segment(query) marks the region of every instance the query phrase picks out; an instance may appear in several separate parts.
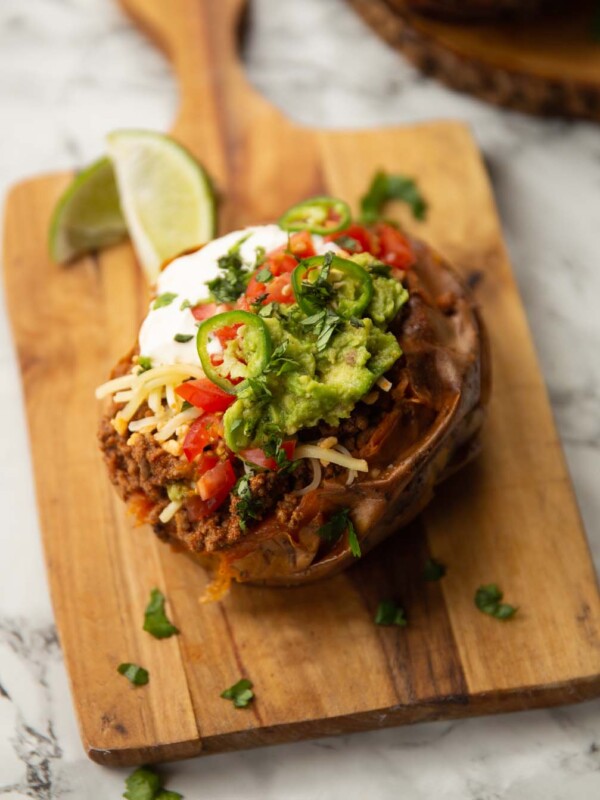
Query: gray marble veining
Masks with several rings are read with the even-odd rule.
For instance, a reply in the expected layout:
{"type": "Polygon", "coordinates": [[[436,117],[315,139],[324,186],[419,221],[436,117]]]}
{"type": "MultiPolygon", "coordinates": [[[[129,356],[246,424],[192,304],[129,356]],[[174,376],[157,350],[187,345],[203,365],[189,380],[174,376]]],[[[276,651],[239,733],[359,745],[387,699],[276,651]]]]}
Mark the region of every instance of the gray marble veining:
{"type": "MultiPolygon", "coordinates": [[[[600,566],[600,358],[600,265],[600,128],[591,124],[537,120],[494,109],[423,78],[372,35],[340,0],[255,0],[244,54],[250,80],[275,104],[302,124],[332,127],[359,127],[458,116],[472,125],[489,165],[503,224],[596,562],[600,566]]],[[[600,703],[451,723],[438,723],[220,756],[165,767],[169,785],[191,800],[269,800],[372,800],[595,800],[600,797],[600,703]]],[[[0,7],[0,194],[14,180],[39,172],[82,165],[102,152],[104,132],[117,127],[137,126],[167,129],[176,107],[176,89],[167,63],[109,0],[2,0],[0,7]]],[[[0,798],[103,800],[120,796],[127,771],[103,769],[89,762],[81,749],[45,584],[19,383],[5,315],[0,314],[0,408],[5,425],[0,441],[0,502],[3,509],[0,548],[0,798]]]]}

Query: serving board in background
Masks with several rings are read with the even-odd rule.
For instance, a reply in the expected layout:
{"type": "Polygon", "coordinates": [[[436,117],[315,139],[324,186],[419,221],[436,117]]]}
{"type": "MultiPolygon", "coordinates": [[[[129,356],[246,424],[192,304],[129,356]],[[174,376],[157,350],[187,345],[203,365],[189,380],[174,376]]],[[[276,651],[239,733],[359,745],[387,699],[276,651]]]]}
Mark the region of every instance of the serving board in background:
{"type": "Polygon", "coordinates": [[[449,22],[420,15],[411,11],[406,0],[348,0],[351,4],[381,37],[401,52],[421,70],[454,88],[471,93],[489,102],[534,114],[578,117],[600,121],[600,41],[598,37],[598,5],[596,0],[564,1],[561,10],[546,11],[529,19],[496,21],[485,23],[449,22]]]}
{"type": "Polygon", "coordinates": [[[246,85],[234,46],[240,1],[128,0],[125,5],[169,53],[181,83],[182,107],[173,131],[210,169],[222,194],[221,230],[276,218],[285,207],[306,196],[329,191],[355,204],[377,167],[416,176],[431,206],[427,223],[416,223],[400,208],[396,213],[412,232],[434,243],[473,283],[491,334],[494,387],[482,458],[440,488],[436,500],[419,520],[345,573],[315,585],[289,590],[237,586],[220,602],[204,606],[197,602],[209,580],[200,568],[156,539],[148,528],[134,529],[108,479],[95,440],[100,413],[92,392],[133,341],[147,306],[148,291],[127,243],[65,268],[48,261],[45,236],[52,207],[72,176],[59,173],[15,185],[6,202],[4,266],[8,303],[22,374],[42,531],[54,607],[84,745],[91,758],[105,764],[137,764],[423,720],[465,716],[579,701],[600,695],[600,604],[593,568],[527,325],[504,246],[483,162],[467,127],[455,121],[357,132],[316,131],[295,127],[246,85]],[[180,636],[159,642],[142,631],[143,609],[153,586],[163,589],[180,636]],[[503,624],[478,612],[472,599],[479,584],[497,581],[520,610],[514,620],[503,624]],[[411,624],[405,629],[377,627],[372,620],[378,602],[390,596],[402,601],[411,624]],[[256,702],[239,711],[218,695],[244,675],[254,681],[256,702]],[[135,661],[150,670],[150,684],[136,690],[115,671],[121,661],[135,661]],[[448,564],[448,574],[440,583],[426,584],[420,574],[429,554],[448,564]]]}

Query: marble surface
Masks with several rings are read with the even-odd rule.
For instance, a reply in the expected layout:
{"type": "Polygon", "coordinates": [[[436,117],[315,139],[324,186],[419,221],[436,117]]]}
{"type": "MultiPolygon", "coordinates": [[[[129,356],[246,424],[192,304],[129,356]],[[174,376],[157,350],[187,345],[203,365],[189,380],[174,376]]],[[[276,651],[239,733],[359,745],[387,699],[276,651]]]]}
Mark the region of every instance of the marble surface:
{"type": "MultiPolygon", "coordinates": [[[[600,358],[599,269],[600,185],[600,129],[589,124],[535,120],[490,108],[421,77],[375,38],[340,0],[255,0],[251,33],[244,54],[250,79],[278,106],[302,123],[325,126],[363,126],[455,116],[471,122],[489,164],[505,231],[596,561],[600,565],[600,358]]],[[[283,800],[398,800],[593,800],[600,797],[600,703],[451,723],[436,723],[214,757],[164,767],[170,788],[180,790],[188,800],[283,800]]],[[[168,127],[176,106],[176,89],[167,64],[109,0],[4,0],[0,4],[0,196],[10,183],[29,174],[82,165],[102,151],[102,134],[118,126],[168,127]]],[[[126,770],[104,769],[88,761],[80,745],[45,582],[19,383],[3,302],[0,297],[0,416],[5,422],[0,440],[0,669],[0,797],[7,798],[102,800],[120,797],[126,770]]]]}

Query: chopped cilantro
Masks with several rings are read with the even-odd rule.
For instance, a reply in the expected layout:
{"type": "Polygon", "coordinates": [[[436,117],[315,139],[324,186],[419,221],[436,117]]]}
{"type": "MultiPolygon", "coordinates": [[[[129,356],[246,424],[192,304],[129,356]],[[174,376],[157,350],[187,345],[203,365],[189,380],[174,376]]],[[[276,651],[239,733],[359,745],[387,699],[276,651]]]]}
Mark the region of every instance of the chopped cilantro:
{"type": "Polygon", "coordinates": [[[252,690],[253,685],[250,680],[244,678],[222,692],[220,696],[225,699],[231,700],[236,708],[242,708],[247,707],[254,697],[254,694],[252,690]]]}
{"type": "Polygon", "coordinates": [[[165,596],[156,588],[151,591],[149,602],[145,610],[145,616],[143,629],[158,639],[167,638],[175,634],[179,633],[178,629],[169,621],[165,613],[165,596]]]}
{"type": "Polygon", "coordinates": [[[439,580],[445,576],[447,570],[445,565],[430,557],[425,564],[423,572],[423,577],[425,581],[433,582],[439,580]]]}
{"type": "Polygon", "coordinates": [[[329,309],[324,309],[302,320],[299,324],[311,328],[317,337],[315,346],[318,353],[325,350],[330,340],[339,328],[343,321],[337,314],[329,309]]]}
{"type": "Polygon", "coordinates": [[[270,269],[266,268],[262,268],[255,276],[256,280],[260,283],[267,283],[273,279],[273,275],[270,269]]]}
{"type": "Polygon", "coordinates": [[[375,174],[367,193],[361,199],[361,211],[363,220],[368,223],[373,223],[380,219],[385,205],[392,200],[396,200],[404,202],[410,206],[413,216],[419,220],[425,220],[428,206],[419,189],[414,179],[401,175],[388,174],[384,171],[380,171],[375,174]]]}
{"type": "Polygon", "coordinates": [[[257,246],[255,249],[255,257],[254,270],[258,269],[265,262],[266,256],[266,249],[262,246],[257,246]]]}
{"type": "Polygon", "coordinates": [[[173,301],[178,295],[175,293],[166,292],[156,297],[152,306],[153,309],[156,309],[170,305],[173,301]]]}
{"type": "Polygon", "coordinates": [[[138,365],[141,369],[142,372],[150,370],[152,367],[152,362],[150,358],[146,356],[138,356],[138,365]]]}
{"type": "Polygon", "coordinates": [[[184,299],[181,304],[180,306],[180,310],[182,311],[188,308],[191,308],[192,306],[191,302],[187,299],[184,299]]]}
{"type": "Polygon", "coordinates": [[[149,680],[149,674],[147,670],[139,666],[132,663],[121,663],[117,668],[117,670],[120,674],[125,676],[133,685],[138,686],[146,685],[149,680]]]}
{"type": "Polygon", "coordinates": [[[186,343],[190,341],[194,338],[194,334],[186,334],[178,333],[174,335],[174,341],[180,343],[186,343]]]}
{"type": "Polygon", "coordinates": [[[261,293],[251,302],[252,310],[260,316],[266,316],[261,313],[263,306],[263,302],[267,299],[268,295],[267,293],[261,293]]]}
{"type": "Polygon", "coordinates": [[[289,340],[284,340],[272,352],[269,362],[266,367],[265,372],[280,376],[297,368],[298,364],[295,360],[286,356],[289,340]]]}
{"type": "Polygon", "coordinates": [[[349,516],[351,510],[346,508],[337,512],[323,525],[317,530],[317,534],[328,544],[335,544],[347,529],[348,535],[350,549],[353,555],[357,558],[361,556],[360,546],[355,528],[349,516]]]}
{"type": "Polygon", "coordinates": [[[223,274],[206,283],[214,299],[221,303],[229,303],[237,300],[239,296],[243,294],[246,288],[249,271],[243,262],[239,251],[242,243],[249,237],[245,236],[232,246],[227,254],[218,258],[218,266],[223,274]]]}
{"type": "MultiPolygon", "coordinates": [[[[258,312],[259,316],[266,318],[271,317],[273,313],[275,306],[274,302],[270,302],[260,308],[258,312]]],[[[268,295],[260,295],[257,301],[261,298],[261,303],[268,295]]]]}
{"type": "Polygon", "coordinates": [[[391,268],[389,265],[381,263],[381,264],[377,263],[369,266],[368,269],[370,273],[377,276],[389,278],[391,273],[391,268]]]}
{"type": "Polygon", "coordinates": [[[477,589],[474,600],[476,606],[482,612],[503,621],[511,618],[517,612],[518,608],[508,604],[501,602],[503,598],[503,593],[499,588],[497,584],[482,585],[477,589]]]}
{"type": "Polygon", "coordinates": [[[337,245],[343,249],[350,253],[356,253],[360,252],[362,248],[360,244],[357,240],[350,236],[346,235],[341,235],[334,240],[337,245]]]}
{"type": "Polygon", "coordinates": [[[405,627],[408,625],[404,609],[391,600],[385,600],[380,602],[377,608],[374,620],[377,625],[388,626],[395,625],[401,627],[405,627]]]}
{"type": "Polygon", "coordinates": [[[250,486],[250,479],[253,474],[244,474],[237,482],[232,491],[235,496],[239,499],[235,506],[235,511],[239,519],[239,524],[242,531],[246,530],[248,523],[259,518],[263,505],[262,499],[253,496],[250,486]]]}
{"type": "Polygon", "coordinates": [[[140,767],[133,772],[126,780],[126,791],[122,796],[128,800],[182,800],[182,795],[176,792],[170,791],[161,787],[159,777],[153,770],[148,767],[140,767]]]}
{"type": "Polygon", "coordinates": [[[328,281],[331,265],[334,255],[330,250],[324,254],[322,265],[316,280],[313,282],[306,280],[302,280],[300,288],[300,294],[314,306],[321,309],[325,308],[335,293],[333,286],[328,281]]]}

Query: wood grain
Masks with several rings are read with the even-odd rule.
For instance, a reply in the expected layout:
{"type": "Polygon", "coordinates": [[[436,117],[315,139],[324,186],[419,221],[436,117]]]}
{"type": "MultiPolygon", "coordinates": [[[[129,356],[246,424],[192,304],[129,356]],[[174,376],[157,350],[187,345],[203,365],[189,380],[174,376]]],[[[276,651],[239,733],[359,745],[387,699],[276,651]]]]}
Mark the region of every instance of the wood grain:
{"type": "Polygon", "coordinates": [[[466,277],[480,276],[477,292],[491,335],[495,386],[483,457],[440,489],[436,500],[421,518],[347,572],[313,586],[286,590],[236,586],[222,602],[203,606],[197,602],[209,580],[200,568],[156,539],[148,528],[134,529],[110,485],[95,441],[99,416],[92,392],[130,345],[147,306],[147,289],[127,243],[63,269],[49,262],[45,242],[49,215],[70,176],[55,175],[28,181],[13,188],[6,202],[4,265],[8,304],[21,366],[42,530],[53,602],[85,748],[93,759],[104,764],[136,764],[376,727],[572,702],[600,695],[600,605],[594,573],[528,328],[506,255],[485,170],[469,130],[455,122],[358,132],[320,132],[293,127],[247,86],[236,62],[233,34],[239,3],[181,0],[166,5],[160,0],[128,0],[127,5],[172,56],[182,85],[182,109],[175,126],[176,135],[198,155],[216,177],[224,197],[223,229],[272,218],[299,198],[323,189],[356,202],[376,167],[414,174],[431,204],[427,223],[416,223],[399,207],[396,216],[452,259],[466,277]],[[180,636],[158,642],[142,631],[143,607],[153,586],[163,589],[180,636]],[[472,602],[477,586],[497,580],[520,612],[505,625],[479,613],[472,602]],[[387,596],[401,600],[410,621],[408,629],[382,628],[372,624],[376,605],[387,596]],[[218,695],[243,675],[254,681],[257,702],[239,711],[218,695]],[[139,662],[151,672],[148,686],[134,690],[115,670],[121,661],[139,662]],[[435,585],[422,582],[422,565],[431,553],[448,565],[447,577],[435,585]]]}
{"type": "Polygon", "coordinates": [[[489,102],[534,114],[577,117],[600,121],[600,45],[593,34],[596,0],[580,0],[576,3],[564,3],[559,10],[545,12],[529,19],[472,24],[458,24],[426,17],[413,12],[407,0],[348,0],[351,4],[379,35],[401,52],[421,70],[454,88],[471,93],[489,102]]]}

